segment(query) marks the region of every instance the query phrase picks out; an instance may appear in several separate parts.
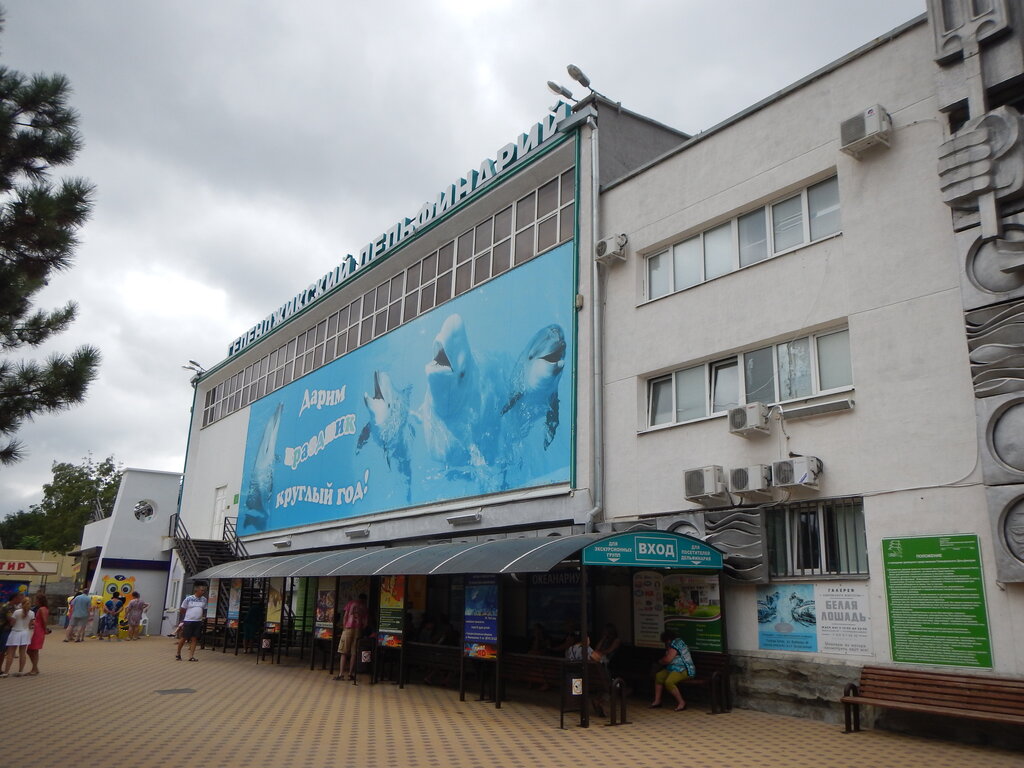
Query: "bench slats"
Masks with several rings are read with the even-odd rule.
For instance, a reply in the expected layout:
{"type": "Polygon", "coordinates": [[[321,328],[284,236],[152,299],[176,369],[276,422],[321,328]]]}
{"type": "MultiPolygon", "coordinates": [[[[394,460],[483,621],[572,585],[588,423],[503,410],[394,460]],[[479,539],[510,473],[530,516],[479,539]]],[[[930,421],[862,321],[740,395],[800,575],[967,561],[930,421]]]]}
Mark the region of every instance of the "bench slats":
{"type": "Polygon", "coordinates": [[[944,671],[905,670],[885,667],[866,667],[862,669],[860,682],[852,696],[850,687],[840,700],[843,704],[847,732],[859,730],[859,704],[931,714],[1024,725],[1024,679],[976,675],[944,671]]]}

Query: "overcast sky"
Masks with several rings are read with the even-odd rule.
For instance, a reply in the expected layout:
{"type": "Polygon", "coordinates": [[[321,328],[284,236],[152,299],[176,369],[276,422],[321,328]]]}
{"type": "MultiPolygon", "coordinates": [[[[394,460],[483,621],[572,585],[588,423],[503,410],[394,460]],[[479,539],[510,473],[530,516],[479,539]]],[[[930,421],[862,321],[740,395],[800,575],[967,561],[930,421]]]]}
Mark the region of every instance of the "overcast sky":
{"type": "Polygon", "coordinates": [[[86,146],[68,175],[84,176],[97,186],[95,212],[83,230],[74,268],[54,277],[38,304],[50,309],[74,298],[81,310],[75,326],[32,357],[90,342],[103,350],[102,370],[83,405],[64,413],[40,417],[20,431],[29,458],[14,467],[0,468],[0,516],[39,502],[52,462],[113,455],[126,466],[181,472],[192,400],[191,374],[180,367],[191,358],[210,368],[223,359],[230,341],[361,246],[541,118],[555,100],[544,84],[551,78],[584,95],[564,70],[572,62],[588,73],[595,88],[630,109],[692,134],[704,130],[925,11],[925,0],[721,0],[558,0],[457,0],[361,3],[324,0],[178,0],[0,0],[7,9],[0,64],[25,72],[65,73],[71,80],[86,146]]]}

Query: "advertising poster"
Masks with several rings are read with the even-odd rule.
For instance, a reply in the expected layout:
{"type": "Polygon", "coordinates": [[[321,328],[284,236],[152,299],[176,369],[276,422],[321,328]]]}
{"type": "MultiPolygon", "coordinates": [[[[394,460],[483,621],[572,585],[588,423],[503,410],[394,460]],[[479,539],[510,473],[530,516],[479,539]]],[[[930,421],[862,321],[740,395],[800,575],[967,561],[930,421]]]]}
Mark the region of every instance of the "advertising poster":
{"type": "Polygon", "coordinates": [[[273,578],[268,580],[267,607],[265,617],[265,623],[266,631],[270,633],[276,633],[280,631],[282,618],[283,594],[284,578],[273,578]]]}
{"type": "Polygon", "coordinates": [[[212,619],[216,617],[219,593],[219,579],[210,579],[207,594],[207,598],[206,617],[212,619]]]}
{"type": "Polygon", "coordinates": [[[242,583],[242,579],[232,579],[230,583],[229,594],[228,612],[227,617],[229,627],[234,628],[238,628],[242,583]]]}
{"type": "Polygon", "coordinates": [[[640,647],[662,648],[663,644],[659,638],[664,627],[664,605],[662,589],[662,574],[652,571],[638,571],[633,574],[634,644],[640,647]]]}
{"type": "Polygon", "coordinates": [[[5,603],[16,594],[27,594],[29,587],[29,582],[25,581],[4,580],[0,580],[0,602],[5,603]]]}
{"type": "Polygon", "coordinates": [[[670,574],[663,577],[662,592],[665,629],[673,632],[684,640],[691,649],[715,652],[722,652],[723,644],[719,583],[718,576],[670,574]]]}
{"type": "Polygon", "coordinates": [[[320,578],[318,582],[317,597],[315,611],[315,638],[325,640],[332,640],[334,633],[334,626],[337,602],[337,595],[334,588],[335,578],[320,578]]]}
{"type": "Polygon", "coordinates": [[[814,595],[814,585],[809,583],[784,583],[757,587],[758,644],[759,650],[771,650],[813,652],[818,651],[816,606],[814,595]]]}
{"type": "Polygon", "coordinates": [[[497,658],[498,606],[498,587],[496,575],[487,575],[467,575],[465,581],[464,652],[465,656],[477,658],[497,658]]]}
{"type": "Polygon", "coordinates": [[[978,537],[973,534],[882,539],[882,544],[892,659],[897,662],[989,668],[993,665],[978,537]]]}
{"type": "Polygon", "coordinates": [[[830,584],[816,584],[816,597],[818,628],[818,651],[838,655],[873,656],[868,594],[866,586],[860,584],[854,585],[830,584]]]}
{"type": "Polygon", "coordinates": [[[400,647],[404,625],[405,589],[405,576],[397,575],[395,576],[382,576],[380,582],[379,623],[379,645],[393,647],[400,647]]]}
{"type": "Polygon", "coordinates": [[[574,304],[573,243],[567,243],[462,295],[260,399],[250,406],[237,528],[239,536],[473,496],[569,482],[570,476],[573,394],[572,384],[574,304]]]}

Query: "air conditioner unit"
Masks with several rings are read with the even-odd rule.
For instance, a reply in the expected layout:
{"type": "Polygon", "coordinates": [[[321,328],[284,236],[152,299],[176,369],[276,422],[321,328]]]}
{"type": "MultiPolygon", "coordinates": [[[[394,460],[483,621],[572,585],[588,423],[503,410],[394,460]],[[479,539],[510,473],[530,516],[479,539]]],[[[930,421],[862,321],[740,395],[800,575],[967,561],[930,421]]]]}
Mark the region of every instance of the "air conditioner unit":
{"type": "Polygon", "coordinates": [[[712,465],[684,471],[684,495],[687,500],[703,503],[727,500],[727,490],[723,468],[719,465],[712,465]]]}
{"type": "Polygon", "coordinates": [[[876,104],[866,109],[862,112],[841,122],[840,128],[841,150],[858,160],[862,153],[875,146],[889,146],[892,129],[891,118],[882,106],[876,104]]]}
{"type": "Polygon", "coordinates": [[[755,434],[767,434],[769,430],[768,421],[769,409],[765,404],[758,402],[753,402],[745,405],[733,408],[728,411],[728,420],[729,430],[733,435],[748,436],[755,434]]]}
{"type": "Polygon", "coordinates": [[[628,241],[627,234],[619,234],[614,236],[600,240],[595,247],[595,260],[601,263],[608,263],[614,260],[626,260],[625,247],[628,241]]]}
{"type": "Polygon", "coordinates": [[[771,465],[757,464],[753,466],[734,468],[729,471],[729,492],[745,496],[755,496],[766,497],[770,495],[772,472],[771,465]]]}
{"type": "Polygon", "coordinates": [[[776,487],[804,487],[818,489],[818,478],[822,471],[822,463],[817,457],[797,457],[772,463],[772,484],[776,487]]]}

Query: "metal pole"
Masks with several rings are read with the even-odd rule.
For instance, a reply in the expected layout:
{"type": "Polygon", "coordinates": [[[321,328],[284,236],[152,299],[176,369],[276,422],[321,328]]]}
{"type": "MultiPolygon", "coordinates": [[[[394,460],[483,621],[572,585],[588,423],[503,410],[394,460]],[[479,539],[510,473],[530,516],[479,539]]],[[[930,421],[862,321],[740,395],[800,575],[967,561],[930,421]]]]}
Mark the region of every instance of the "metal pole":
{"type": "Polygon", "coordinates": [[[589,660],[587,651],[589,640],[587,628],[588,624],[587,597],[588,584],[587,575],[587,566],[583,564],[581,555],[580,572],[581,601],[580,614],[581,618],[580,625],[580,639],[582,666],[582,698],[580,712],[580,726],[584,728],[589,727],[589,695],[588,672],[589,660]]]}

